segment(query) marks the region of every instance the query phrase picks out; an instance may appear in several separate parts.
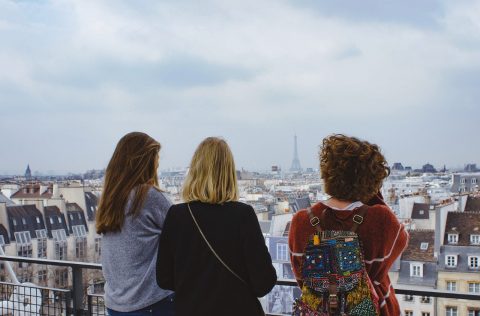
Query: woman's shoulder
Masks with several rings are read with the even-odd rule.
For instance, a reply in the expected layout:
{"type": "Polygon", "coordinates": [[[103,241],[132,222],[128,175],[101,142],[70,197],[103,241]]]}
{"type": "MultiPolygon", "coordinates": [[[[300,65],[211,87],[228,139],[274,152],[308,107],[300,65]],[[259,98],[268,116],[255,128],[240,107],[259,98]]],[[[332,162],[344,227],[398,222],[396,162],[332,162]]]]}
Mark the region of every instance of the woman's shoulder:
{"type": "Polygon", "coordinates": [[[154,186],[151,186],[148,191],[147,194],[147,200],[151,202],[155,202],[160,204],[164,204],[169,206],[172,204],[169,197],[162,191],[158,188],[154,186]]]}

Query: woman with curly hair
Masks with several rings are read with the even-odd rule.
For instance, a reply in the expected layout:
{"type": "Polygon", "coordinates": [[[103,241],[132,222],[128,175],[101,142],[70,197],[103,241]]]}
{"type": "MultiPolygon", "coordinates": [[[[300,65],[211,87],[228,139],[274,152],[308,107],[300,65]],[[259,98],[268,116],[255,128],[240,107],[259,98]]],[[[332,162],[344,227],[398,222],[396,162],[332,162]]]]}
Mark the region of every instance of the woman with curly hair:
{"type": "Polygon", "coordinates": [[[311,236],[315,234],[317,229],[316,225],[320,226],[322,231],[355,231],[362,246],[365,269],[373,287],[373,291],[378,295],[378,302],[381,315],[400,315],[400,310],[388,274],[389,269],[405,248],[408,241],[408,234],[389,207],[384,202],[379,192],[383,181],[390,172],[385,159],[377,145],[352,137],[338,134],[325,137],[320,149],[320,164],[321,176],[324,182],[324,191],[330,195],[330,199],[316,204],[309,209],[300,211],[293,216],[289,236],[290,253],[293,270],[299,286],[303,287],[302,270],[304,266],[306,247],[311,236]],[[310,220],[314,217],[319,219],[318,223],[310,220]]]}

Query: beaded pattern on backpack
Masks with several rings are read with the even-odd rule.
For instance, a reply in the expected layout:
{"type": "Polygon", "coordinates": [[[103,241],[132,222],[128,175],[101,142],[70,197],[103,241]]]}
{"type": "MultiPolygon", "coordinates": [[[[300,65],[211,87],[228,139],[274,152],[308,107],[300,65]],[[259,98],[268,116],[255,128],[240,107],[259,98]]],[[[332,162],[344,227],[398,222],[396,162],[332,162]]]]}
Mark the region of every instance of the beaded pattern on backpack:
{"type": "Polygon", "coordinates": [[[378,315],[378,298],[372,294],[373,288],[365,269],[362,247],[357,234],[350,231],[323,231],[319,233],[315,233],[309,241],[305,250],[305,258],[302,270],[303,281],[302,296],[295,302],[293,316],[307,316],[360,315],[365,316],[378,315]],[[338,303],[338,307],[332,315],[328,304],[330,283],[333,275],[335,279],[338,303]]]}

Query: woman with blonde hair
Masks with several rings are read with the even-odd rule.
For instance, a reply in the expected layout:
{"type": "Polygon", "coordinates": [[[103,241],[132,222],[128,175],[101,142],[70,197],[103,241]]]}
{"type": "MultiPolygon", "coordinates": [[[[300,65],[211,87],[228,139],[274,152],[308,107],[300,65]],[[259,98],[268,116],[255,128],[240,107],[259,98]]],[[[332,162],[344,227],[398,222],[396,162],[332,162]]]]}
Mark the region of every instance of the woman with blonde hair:
{"type": "Polygon", "coordinates": [[[166,215],[171,203],[158,188],[158,181],[157,174],[160,144],[145,133],[133,132],[124,136],[118,143],[106,170],[104,187],[96,216],[96,229],[98,234],[102,234],[102,254],[101,259],[105,281],[105,303],[109,316],[124,315],[136,316],[157,315],[173,315],[173,292],[159,288],[155,281],[155,266],[159,241],[166,215]]]}
{"type": "Polygon", "coordinates": [[[236,173],[233,156],[227,143],[220,138],[210,137],[201,142],[193,156],[188,174],[183,187],[182,196],[185,203],[172,206],[167,216],[161,238],[157,262],[157,282],[160,287],[176,291],[175,314],[181,316],[197,315],[201,316],[230,315],[252,316],[265,314],[257,298],[266,295],[276,283],[276,273],[271,261],[255,212],[251,206],[238,202],[238,193],[236,173]]]}

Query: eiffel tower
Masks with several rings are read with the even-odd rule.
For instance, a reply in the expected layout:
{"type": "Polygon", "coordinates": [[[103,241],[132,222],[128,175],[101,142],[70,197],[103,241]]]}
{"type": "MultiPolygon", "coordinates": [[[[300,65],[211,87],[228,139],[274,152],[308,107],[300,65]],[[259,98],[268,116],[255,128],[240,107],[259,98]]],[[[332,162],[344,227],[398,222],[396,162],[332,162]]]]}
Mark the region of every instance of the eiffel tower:
{"type": "Polygon", "coordinates": [[[298,156],[297,143],[297,137],[295,134],[294,139],[294,155],[291,166],[290,171],[293,172],[299,172],[302,170],[298,156]]]}

